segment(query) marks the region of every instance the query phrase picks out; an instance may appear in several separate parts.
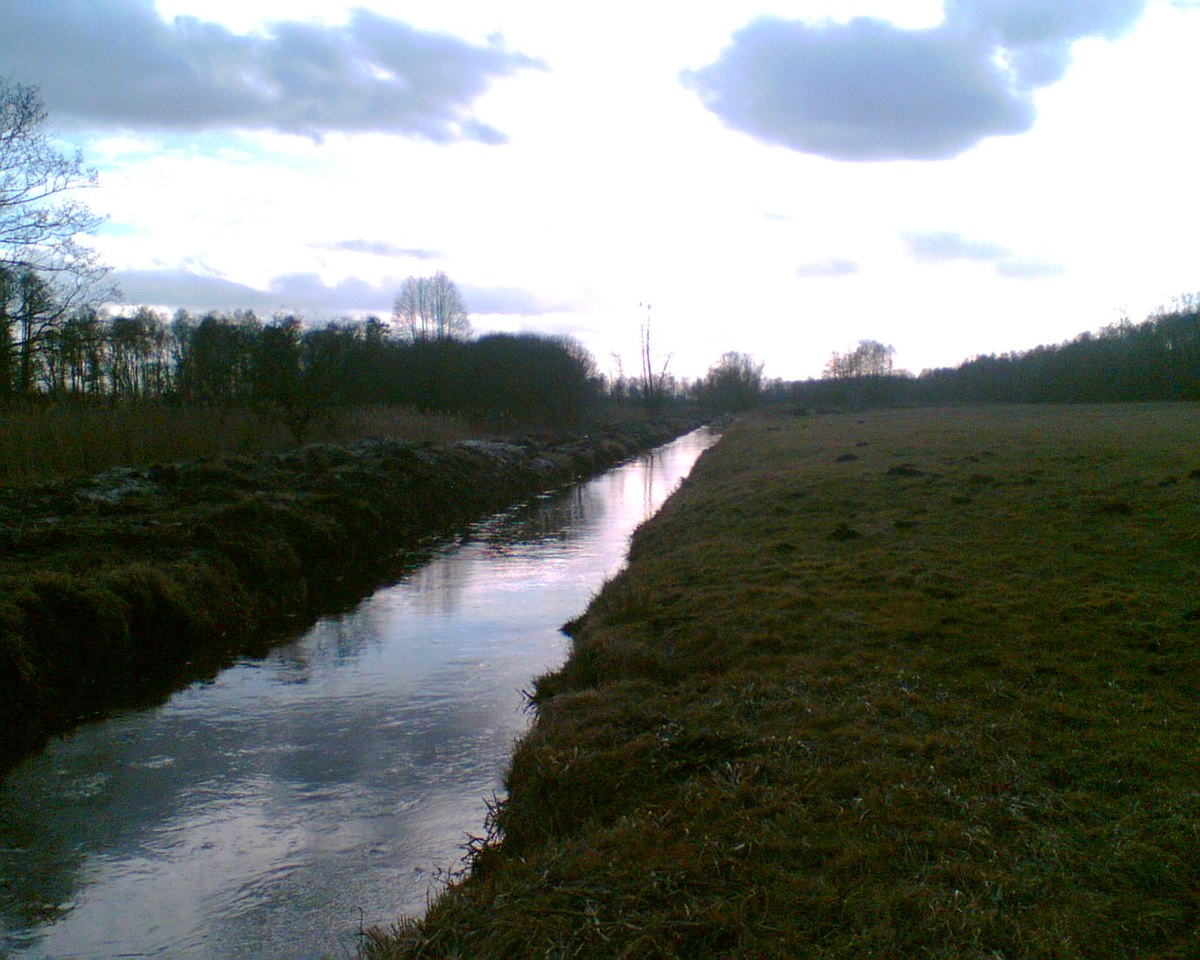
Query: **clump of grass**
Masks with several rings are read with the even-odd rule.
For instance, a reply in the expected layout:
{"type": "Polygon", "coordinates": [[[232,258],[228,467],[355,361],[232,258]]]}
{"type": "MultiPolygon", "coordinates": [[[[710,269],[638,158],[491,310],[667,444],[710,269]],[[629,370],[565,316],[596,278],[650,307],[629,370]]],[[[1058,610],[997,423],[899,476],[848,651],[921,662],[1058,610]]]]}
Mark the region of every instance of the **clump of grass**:
{"type": "Polygon", "coordinates": [[[1200,419],[1190,406],[945,409],[742,422],[730,430],[661,513],[634,537],[630,564],[571,627],[575,646],[568,664],[536,684],[537,722],[514,756],[490,842],[475,850],[473,870],[433,904],[427,916],[372,935],[363,952],[371,958],[479,956],[1088,958],[1106,956],[1169,958],[1200,955],[1200,777],[1195,754],[1200,712],[1195,616],[1198,488],[1164,480],[1187,476],[1200,446],[1200,419]],[[981,458],[988,461],[988,482],[957,498],[981,458]],[[851,467],[828,453],[855,442],[868,444],[851,467]],[[852,524],[858,538],[829,538],[839,524],[852,524]],[[1112,501],[1132,510],[1096,511],[1112,501]]]}

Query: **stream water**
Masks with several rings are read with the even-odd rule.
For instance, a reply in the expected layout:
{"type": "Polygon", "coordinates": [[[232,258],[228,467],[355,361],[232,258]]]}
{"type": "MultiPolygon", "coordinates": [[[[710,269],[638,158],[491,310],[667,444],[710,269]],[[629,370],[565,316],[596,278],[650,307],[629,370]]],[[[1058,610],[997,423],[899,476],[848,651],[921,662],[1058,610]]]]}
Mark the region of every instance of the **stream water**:
{"type": "Polygon", "coordinates": [[[322,619],[302,637],[178,692],[160,707],[123,714],[75,731],[16,769],[0,787],[0,956],[16,958],[171,958],[175,960],[350,957],[361,927],[420,912],[460,862],[469,834],[482,833],[487,801],[499,792],[506,761],[529,720],[523,694],[536,676],[561,664],[570,643],[557,628],[584,610],[594,592],[622,565],[631,531],[654,513],[716,436],[702,429],[569,490],[490,518],[400,582],[378,591],[346,614],[322,619]]]}

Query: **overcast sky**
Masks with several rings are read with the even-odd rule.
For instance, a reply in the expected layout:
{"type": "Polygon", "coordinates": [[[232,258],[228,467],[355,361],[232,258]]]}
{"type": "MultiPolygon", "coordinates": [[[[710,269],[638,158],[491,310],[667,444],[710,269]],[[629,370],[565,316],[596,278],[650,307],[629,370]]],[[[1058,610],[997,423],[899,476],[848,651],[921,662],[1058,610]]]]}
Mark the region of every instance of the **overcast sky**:
{"type": "Polygon", "coordinates": [[[829,355],[867,337],[895,345],[897,364],[913,371],[1068,338],[1200,291],[1200,192],[1197,185],[1200,4],[1189,0],[768,0],[724,3],[386,0],[6,0],[0,14],[0,75],[40,86],[55,130],[101,173],[88,204],[111,219],[94,240],[131,302],[204,309],[295,310],[315,319],[372,312],[386,317],[403,278],[444,271],[461,287],[476,330],[532,330],[576,335],[606,371],[638,369],[639,328],[650,311],[653,353],[679,376],[699,376],[727,349],[755,354],[772,377],[818,376],[829,355]]]}

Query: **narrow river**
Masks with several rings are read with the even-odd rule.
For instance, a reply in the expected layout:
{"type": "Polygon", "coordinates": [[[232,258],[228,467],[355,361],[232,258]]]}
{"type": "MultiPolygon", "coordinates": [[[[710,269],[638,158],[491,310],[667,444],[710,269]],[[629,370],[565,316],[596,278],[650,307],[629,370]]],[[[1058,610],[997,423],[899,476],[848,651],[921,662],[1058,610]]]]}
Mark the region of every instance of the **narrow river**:
{"type": "Polygon", "coordinates": [[[582,611],[602,583],[622,566],[631,531],[657,510],[716,436],[701,429],[585,484],[487,520],[402,581],[373,594],[349,613],[320,620],[305,636],[179,692],[159,708],[123,714],[77,731],[15,769],[0,789],[0,956],[16,958],[170,958],[178,960],[352,957],[360,927],[419,912],[460,863],[467,835],[482,832],[486,802],[499,792],[506,761],[529,720],[522,693],[536,676],[560,665],[568,650],[559,626],[582,611]]]}

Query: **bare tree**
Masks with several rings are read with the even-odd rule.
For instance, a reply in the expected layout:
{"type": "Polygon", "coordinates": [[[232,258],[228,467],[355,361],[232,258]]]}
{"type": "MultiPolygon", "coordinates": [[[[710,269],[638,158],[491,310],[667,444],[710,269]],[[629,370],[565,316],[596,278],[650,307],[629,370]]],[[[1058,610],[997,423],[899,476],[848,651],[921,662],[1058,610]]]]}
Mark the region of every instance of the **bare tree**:
{"type": "Polygon", "coordinates": [[[646,308],[646,318],[641,329],[642,389],[642,397],[645,404],[652,410],[656,410],[661,404],[665,395],[668,382],[667,372],[671,358],[669,353],[659,373],[655,374],[651,345],[651,303],[638,305],[646,308]]]}
{"type": "Polygon", "coordinates": [[[93,251],[78,244],[75,238],[96,228],[103,221],[70,195],[76,190],[96,185],[96,172],[84,168],[80,152],[64,156],[51,141],[45,129],[47,114],[37,88],[0,80],[0,382],[0,393],[26,392],[32,387],[36,355],[52,331],[76,309],[97,305],[118,295],[107,281],[109,269],[101,265],[93,251]]]}
{"type": "Polygon", "coordinates": [[[759,400],[762,390],[762,376],[764,364],[747,354],[731,351],[723,354],[715,365],[711,366],[705,378],[700,385],[700,394],[711,406],[725,410],[741,410],[750,408],[759,400]]]}
{"type": "Polygon", "coordinates": [[[410,341],[453,339],[468,339],[471,333],[469,317],[457,287],[444,272],[440,271],[433,277],[410,277],[405,280],[394,302],[393,319],[404,338],[410,341]]]}
{"type": "Polygon", "coordinates": [[[834,353],[826,364],[824,375],[825,379],[846,379],[868,377],[885,377],[893,374],[893,358],[895,351],[894,347],[872,340],[862,340],[853,351],[845,354],[834,353]]]}
{"type": "Polygon", "coordinates": [[[42,389],[51,394],[97,395],[105,391],[110,326],[104,322],[98,312],[92,309],[83,309],[73,313],[49,336],[42,354],[42,389]]]}
{"type": "Polygon", "coordinates": [[[161,396],[166,392],[168,380],[167,329],[161,318],[150,307],[142,306],[133,315],[113,317],[108,326],[109,351],[108,355],[110,388],[113,396],[133,399],[149,396],[161,396]]]}

